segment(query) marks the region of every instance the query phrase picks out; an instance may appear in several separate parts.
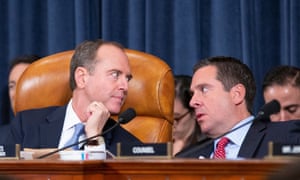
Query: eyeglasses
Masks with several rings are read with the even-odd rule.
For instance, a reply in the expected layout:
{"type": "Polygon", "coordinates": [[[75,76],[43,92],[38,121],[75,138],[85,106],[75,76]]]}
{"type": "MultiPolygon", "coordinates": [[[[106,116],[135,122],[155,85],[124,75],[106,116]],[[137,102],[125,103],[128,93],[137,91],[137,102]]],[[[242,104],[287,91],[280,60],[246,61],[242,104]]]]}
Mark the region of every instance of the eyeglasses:
{"type": "Polygon", "coordinates": [[[188,111],[184,113],[178,117],[175,117],[174,120],[177,121],[181,120],[183,118],[191,112],[189,111],[188,111]]]}

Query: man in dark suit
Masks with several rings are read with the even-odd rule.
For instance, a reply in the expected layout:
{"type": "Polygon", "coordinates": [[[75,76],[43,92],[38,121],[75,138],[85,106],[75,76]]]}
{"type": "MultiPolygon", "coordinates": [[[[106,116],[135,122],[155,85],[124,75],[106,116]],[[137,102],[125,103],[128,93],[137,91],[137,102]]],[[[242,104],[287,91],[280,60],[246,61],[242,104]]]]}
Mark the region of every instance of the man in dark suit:
{"type": "MultiPolygon", "coordinates": [[[[77,141],[94,136],[103,132],[114,125],[115,121],[109,118],[111,115],[119,113],[127,95],[129,81],[132,77],[128,59],[122,46],[114,42],[110,42],[99,40],[94,41],[86,41],[82,43],[76,48],[70,64],[70,83],[73,95],[72,98],[66,106],[60,107],[51,107],[24,111],[17,114],[11,126],[11,133],[9,134],[8,143],[21,144],[22,148],[60,148],[65,147],[76,133],[76,129],[77,125],[84,125],[78,136],[77,141]]],[[[103,150],[103,138],[107,149],[115,154],[116,150],[115,146],[117,142],[139,142],[139,140],[120,126],[119,126],[102,137],[95,138],[88,142],[88,146],[93,146],[94,149],[98,147],[103,150]]]]}
{"type": "Polygon", "coordinates": [[[253,121],[252,109],[256,88],[254,78],[252,73],[248,67],[237,59],[230,57],[213,57],[199,61],[195,66],[191,86],[192,98],[189,105],[195,109],[196,119],[201,128],[201,131],[210,138],[189,147],[176,154],[176,157],[203,158],[224,158],[228,159],[251,158],[261,158],[267,155],[268,151],[268,145],[269,141],[285,143],[299,143],[300,130],[298,121],[294,121],[283,123],[271,123],[264,121],[257,120],[253,121]],[[226,134],[229,131],[244,124],[248,124],[230,133],[226,134]],[[225,138],[221,136],[226,133],[225,138]]]}

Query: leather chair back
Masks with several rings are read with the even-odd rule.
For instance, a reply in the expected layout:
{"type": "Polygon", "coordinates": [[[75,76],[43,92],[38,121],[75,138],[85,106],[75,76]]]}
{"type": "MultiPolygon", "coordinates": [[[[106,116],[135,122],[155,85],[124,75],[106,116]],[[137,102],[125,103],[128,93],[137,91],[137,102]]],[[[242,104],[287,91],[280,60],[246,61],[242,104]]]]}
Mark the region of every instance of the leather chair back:
{"type": "MultiPolygon", "coordinates": [[[[143,142],[170,142],[171,140],[173,117],[174,89],[174,78],[170,67],[163,61],[157,57],[150,54],[130,49],[126,49],[133,76],[133,78],[129,83],[128,95],[121,112],[132,106],[136,111],[137,116],[130,122],[122,126],[136,136],[143,142]]],[[[72,95],[69,83],[69,64],[74,51],[70,50],[45,57],[35,62],[28,67],[22,75],[17,85],[16,96],[16,100],[14,109],[15,113],[25,110],[53,106],[59,106],[67,104],[72,95]]],[[[117,117],[112,118],[117,119],[117,117]]]]}

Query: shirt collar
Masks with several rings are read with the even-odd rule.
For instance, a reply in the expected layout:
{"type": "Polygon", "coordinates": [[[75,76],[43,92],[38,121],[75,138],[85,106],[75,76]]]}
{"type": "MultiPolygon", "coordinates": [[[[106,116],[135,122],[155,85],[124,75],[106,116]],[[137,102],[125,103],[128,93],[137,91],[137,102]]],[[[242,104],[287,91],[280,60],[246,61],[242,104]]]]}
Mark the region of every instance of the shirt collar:
{"type": "Polygon", "coordinates": [[[63,131],[73,127],[76,124],[81,123],[80,119],[79,118],[75,112],[72,106],[72,99],[71,99],[68,104],[67,107],[65,119],[64,124],[63,131]]]}
{"type": "MultiPolygon", "coordinates": [[[[254,116],[250,116],[245,119],[244,119],[234,126],[231,130],[237,128],[237,129],[230,133],[224,136],[230,139],[230,143],[237,144],[235,145],[241,146],[242,143],[250,127],[253,122],[254,116]],[[243,125],[245,126],[242,125],[245,124],[247,125],[243,125]],[[244,126],[242,127],[239,126],[244,126]]],[[[219,137],[214,143],[216,147],[216,145],[220,139],[219,137]]]]}

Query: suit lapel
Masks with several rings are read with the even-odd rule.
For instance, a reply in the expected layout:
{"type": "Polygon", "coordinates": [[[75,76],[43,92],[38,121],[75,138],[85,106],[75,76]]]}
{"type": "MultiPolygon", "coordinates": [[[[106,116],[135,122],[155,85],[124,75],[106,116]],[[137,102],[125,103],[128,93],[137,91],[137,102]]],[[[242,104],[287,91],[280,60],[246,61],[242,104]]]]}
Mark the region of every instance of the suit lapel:
{"type": "Polygon", "coordinates": [[[57,148],[59,143],[60,138],[64,122],[65,115],[66,111],[66,106],[64,106],[58,108],[46,117],[46,122],[40,125],[40,131],[41,143],[40,141],[41,148],[57,148]]]}
{"type": "Polygon", "coordinates": [[[213,151],[214,147],[214,143],[213,142],[209,144],[203,148],[200,152],[198,156],[198,158],[202,159],[203,158],[210,158],[211,155],[213,151]]]}
{"type": "Polygon", "coordinates": [[[175,155],[176,157],[191,158],[199,158],[201,159],[206,158],[210,158],[210,156],[213,150],[213,139],[209,138],[206,138],[202,140],[193,145],[190,146],[184,149],[175,155]]]}
{"type": "Polygon", "coordinates": [[[241,146],[240,150],[238,154],[238,157],[248,158],[252,158],[256,156],[255,155],[260,147],[266,133],[266,125],[264,122],[258,121],[254,121],[247,134],[241,146]]]}

